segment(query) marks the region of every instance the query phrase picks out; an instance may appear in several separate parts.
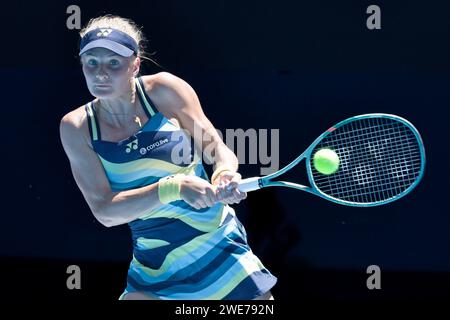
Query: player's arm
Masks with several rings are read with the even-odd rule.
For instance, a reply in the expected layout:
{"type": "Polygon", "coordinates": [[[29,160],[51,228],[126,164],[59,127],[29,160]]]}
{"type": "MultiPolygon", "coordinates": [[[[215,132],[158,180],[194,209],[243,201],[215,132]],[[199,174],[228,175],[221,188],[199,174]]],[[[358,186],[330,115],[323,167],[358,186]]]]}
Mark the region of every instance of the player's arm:
{"type": "Polygon", "coordinates": [[[81,133],[82,122],[69,113],[60,121],[60,138],[65,151],[69,159],[72,172],[75,180],[96,219],[101,223],[108,227],[123,224],[132,221],[160,205],[158,194],[158,185],[157,183],[136,189],[118,192],[113,192],[111,189],[102,165],[96,154],[87,143],[85,135],[81,133]]]}
{"type": "MultiPolygon", "coordinates": [[[[195,144],[203,151],[208,150],[208,153],[203,153],[207,158],[210,154],[213,159],[209,159],[213,164],[214,172],[219,168],[228,168],[223,173],[228,183],[233,182],[232,187],[236,187],[241,175],[237,173],[238,167],[238,160],[235,154],[226,145],[223,141],[210,121],[204,113],[196,93],[190,85],[180,78],[165,72],[157,74],[152,84],[153,88],[152,95],[156,100],[158,106],[165,115],[173,116],[178,119],[182,128],[188,131],[190,135],[194,138],[195,144]]],[[[245,198],[245,193],[241,193],[234,188],[233,192],[226,194],[221,191],[221,195],[225,203],[236,203],[245,198]]],[[[219,179],[213,182],[213,184],[218,184],[219,179]]]]}

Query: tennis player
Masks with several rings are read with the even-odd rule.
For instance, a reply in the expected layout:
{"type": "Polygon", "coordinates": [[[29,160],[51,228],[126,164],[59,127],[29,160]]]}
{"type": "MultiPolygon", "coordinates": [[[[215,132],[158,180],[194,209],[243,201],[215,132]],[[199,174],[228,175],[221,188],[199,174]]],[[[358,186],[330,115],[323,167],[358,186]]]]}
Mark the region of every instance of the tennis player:
{"type": "Polygon", "coordinates": [[[203,112],[195,91],[183,80],[167,72],[139,76],[141,59],[145,58],[143,48],[144,35],[133,21],[116,16],[107,15],[92,19],[80,33],[81,38],[79,54],[88,89],[95,99],[66,114],[60,122],[60,137],[75,180],[96,219],[107,227],[128,224],[132,232],[133,254],[124,291],[119,299],[127,300],[178,299],[196,300],[201,299],[274,299],[270,290],[277,280],[252,251],[247,242],[246,232],[230,205],[238,203],[247,196],[235,187],[240,180],[237,157],[223,142],[203,112]],[[213,143],[213,173],[210,180],[204,169],[199,151],[213,143]],[[194,134],[195,125],[213,141],[203,141],[194,134]],[[179,161],[176,150],[187,150],[189,161],[179,161]]]}

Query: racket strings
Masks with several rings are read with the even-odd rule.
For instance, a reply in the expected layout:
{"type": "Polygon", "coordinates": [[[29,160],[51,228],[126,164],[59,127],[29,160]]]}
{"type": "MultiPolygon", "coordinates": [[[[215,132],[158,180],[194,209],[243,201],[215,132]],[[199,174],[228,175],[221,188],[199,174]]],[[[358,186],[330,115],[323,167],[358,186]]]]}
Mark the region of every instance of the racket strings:
{"type": "MultiPolygon", "coordinates": [[[[353,179],[360,185],[364,185],[371,182],[375,170],[373,170],[374,166],[370,164],[361,164],[360,161],[352,175],[353,179]]],[[[391,182],[386,180],[384,176],[379,174],[378,178],[383,180],[378,181],[383,184],[384,188],[385,195],[389,196],[393,196],[393,188],[389,187],[385,187],[391,182]]],[[[364,201],[367,202],[377,200],[376,194],[374,194],[374,197],[367,197],[376,190],[372,188],[372,189],[367,192],[358,192],[361,197],[360,201],[364,201]]],[[[347,191],[347,195],[354,195],[355,188],[351,188],[347,191]]],[[[369,148],[369,152],[373,153],[373,148],[369,148]]],[[[354,163],[358,163],[357,159],[355,156],[354,163]]],[[[395,187],[401,187],[397,182],[395,187]]],[[[392,134],[392,132],[389,132],[389,138],[392,134]]],[[[391,157],[387,160],[392,160],[392,156],[391,157]]],[[[390,153],[382,152],[388,155],[390,153]]],[[[355,129],[354,123],[352,128],[355,129]]],[[[387,132],[384,132],[385,137],[387,132]]],[[[364,138],[370,138],[365,136],[364,138]]],[[[397,149],[397,155],[399,150],[397,149]]],[[[392,155],[392,150],[390,154],[392,155]]],[[[381,154],[381,152],[378,153],[381,154]]]]}
{"type": "MultiPolygon", "coordinates": [[[[401,153],[410,152],[410,147],[408,146],[403,147],[401,146],[395,146],[397,147],[392,147],[382,148],[385,149],[380,151],[386,151],[390,154],[389,155],[393,156],[393,153],[398,152],[403,152],[401,153]]],[[[352,150],[351,149],[349,150],[345,150],[341,153],[343,153],[343,157],[341,158],[340,156],[340,163],[344,165],[348,163],[348,159],[349,155],[352,150]]],[[[362,161],[368,157],[360,154],[352,157],[352,162],[362,161]]],[[[381,153],[376,154],[372,154],[376,160],[383,160],[383,153],[379,152],[381,153]]],[[[412,154],[410,159],[413,160],[415,156],[416,156],[419,161],[421,160],[420,153],[418,155],[413,155],[412,154]]],[[[415,141],[413,140],[409,141],[401,140],[402,143],[403,142],[413,143],[415,141]]],[[[396,143],[400,142],[400,141],[393,141],[391,142],[396,143]]]]}
{"type": "MultiPolygon", "coordinates": [[[[353,180],[357,182],[359,188],[360,187],[366,185],[372,182],[374,173],[375,173],[374,166],[372,165],[373,161],[369,164],[361,164],[355,156],[354,163],[359,163],[354,170],[352,176],[353,180]]],[[[366,192],[361,192],[361,191],[356,194],[354,193],[356,188],[348,188],[346,194],[347,196],[356,195],[360,197],[357,201],[369,202],[378,201],[383,199],[377,196],[374,192],[379,190],[372,188],[366,192]]],[[[395,188],[387,187],[391,181],[386,181],[385,175],[378,173],[378,182],[383,184],[384,188],[384,194],[389,197],[394,195],[395,188]]],[[[375,160],[379,160],[381,154],[385,154],[386,158],[389,153],[389,149],[388,152],[380,152],[375,156],[375,160]]],[[[373,145],[368,149],[373,155],[373,145]]],[[[397,182],[395,186],[397,188],[402,187],[397,182]]],[[[397,155],[399,151],[397,147],[397,155]]],[[[392,160],[391,156],[388,160],[392,160]]],[[[384,132],[385,137],[387,132],[384,132]]],[[[392,135],[391,131],[389,134],[392,135]]],[[[365,138],[370,138],[366,136],[365,138]]],[[[352,127],[355,129],[355,126],[352,127]]],[[[392,150],[391,153],[392,156],[392,150]]]]}
{"type": "MultiPolygon", "coordinates": [[[[367,159],[367,155],[361,156],[362,155],[353,156],[350,163],[349,158],[351,151],[346,150],[340,158],[340,169],[351,169],[359,166],[363,161],[367,159]]],[[[388,148],[384,149],[389,153],[391,161],[398,162],[405,159],[401,156],[406,152],[410,152],[410,147],[401,147],[399,148],[388,148]]],[[[407,158],[411,164],[414,164],[420,168],[421,162],[421,158],[420,154],[412,154],[407,158]]],[[[329,181],[329,177],[322,175],[317,175],[317,179],[315,179],[316,182],[329,181]]],[[[383,154],[378,154],[373,156],[375,160],[383,160],[383,154]]],[[[398,169],[405,169],[405,167],[401,165],[401,161],[398,169]]]]}
{"type": "Polygon", "coordinates": [[[315,147],[312,154],[322,148],[330,148],[338,154],[340,161],[339,171],[331,175],[324,175],[315,170],[311,160],[310,166],[312,171],[313,182],[320,191],[332,197],[356,203],[371,203],[384,201],[397,196],[409,188],[416,180],[420,174],[422,163],[422,155],[420,145],[415,134],[405,123],[389,118],[364,118],[349,122],[337,128],[329,134],[315,147]]]}

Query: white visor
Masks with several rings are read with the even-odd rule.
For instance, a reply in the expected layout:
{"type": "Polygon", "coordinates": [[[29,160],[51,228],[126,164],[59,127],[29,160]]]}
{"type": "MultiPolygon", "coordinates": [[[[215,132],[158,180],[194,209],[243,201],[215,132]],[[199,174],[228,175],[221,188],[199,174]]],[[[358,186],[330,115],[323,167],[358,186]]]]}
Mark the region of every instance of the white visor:
{"type": "Polygon", "coordinates": [[[87,51],[91,49],[99,47],[108,49],[120,55],[125,57],[129,57],[133,55],[134,51],[121,44],[114,41],[112,41],[108,39],[98,39],[100,40],[95,40],[89,43],[79,52],[79,56],[80,56],[87,51]]]}

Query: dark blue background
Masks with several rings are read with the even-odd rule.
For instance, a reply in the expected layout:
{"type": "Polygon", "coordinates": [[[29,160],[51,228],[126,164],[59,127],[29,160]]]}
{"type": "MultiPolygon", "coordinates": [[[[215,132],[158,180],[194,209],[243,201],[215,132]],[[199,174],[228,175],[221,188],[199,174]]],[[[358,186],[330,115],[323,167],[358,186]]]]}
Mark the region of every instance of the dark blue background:
{"type": "MultiPolygon", "coordinates": [[[[78,32],[66,29],[66,7],[72,4],[80,5],[83,25],[92,17],[109,12],[130,18],[143,27],[153,56],[164,68],[146,64],[142,74],[168,71],[186,80],[196,91],[206,114],[217,129],[235,128],[280,129],[280,165],[284,166],[308,146],[324,129],[350,116],[372,112],[394,113],[410,120],[422,134],[427,154],[427,165],[424,179],[414,192],[397,202],[377,208],[355,208],[340,206],[294,190],[275,188],[249,193],[248,199],[235,207],[248,232],[251,247],[280,280],[273,292],[281,298],[303,297],[399,297],[450,296],[450,221],[447,183],[449,176],[448,118],[450,78],[450,3],[443,1],[382,3],[369,1],[349,1],[283,2],[260,1],[240,3],[231,1],[146,1],[95,3],[84,1],[39,2],[34,4],[19,1],[2,6],[3,41],[0,68],[3,93],[3,149],[2,156],[4,205],[0,246],[3,283],[20,290],[35,290],[43,297],[93,297],[115,299],[123,288],[131,251],[130,233],[127,226],[105,228],[95,220],[75,183],[59,139],[59,121],[63,115],[92,99],[86,87],[77,56],[78,32]],[[81,294],[65,290],[65,268],[70,264],[79,264],[87,275],[81,294]],[[370,292],[366,287],[366,267],[373,263],[382,269],[382,291],[370,292]],[[369,31],[366,27],[366,7],[377,3],[382,9],[382,30],[369,31]]],[[[242,165],[240,171],[244,177],[259,175],[259,165],[242,165]]],[[[304,169],[300,168],[294,178],[302,180],[304,169]]]]}

